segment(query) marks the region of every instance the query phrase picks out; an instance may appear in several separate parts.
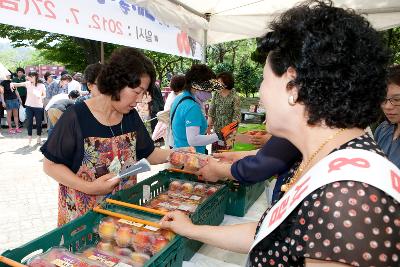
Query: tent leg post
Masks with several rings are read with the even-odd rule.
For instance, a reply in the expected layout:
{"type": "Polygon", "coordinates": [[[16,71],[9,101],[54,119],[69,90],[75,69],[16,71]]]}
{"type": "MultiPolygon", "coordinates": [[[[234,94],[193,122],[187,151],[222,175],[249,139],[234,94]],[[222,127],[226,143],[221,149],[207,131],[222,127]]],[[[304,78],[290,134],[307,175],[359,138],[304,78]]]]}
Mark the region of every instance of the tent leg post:
{"type": "Polygon", "coordinates": [[[208,43],[207,36],[207,32],[208,34],[207,30],[204,30],[204,40],[202,49],[203,49],[202,57],[202,61],[200,61],[204,64],[208,63],[207,62],[207,41],[208,43]]]}
{"type": "Polygon", "coordinates": [[[102,41],[100,44],[100,51],[101,49],[100,53],[101,57],[101,62],[99,63],[104,64],[104,44],[102,41]]]}

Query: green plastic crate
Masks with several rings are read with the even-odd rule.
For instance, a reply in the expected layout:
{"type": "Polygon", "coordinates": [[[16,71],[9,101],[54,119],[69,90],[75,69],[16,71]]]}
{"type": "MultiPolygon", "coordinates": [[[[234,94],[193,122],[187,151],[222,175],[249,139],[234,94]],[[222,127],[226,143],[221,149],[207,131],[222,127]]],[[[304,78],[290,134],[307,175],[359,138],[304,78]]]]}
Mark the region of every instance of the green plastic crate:
{"type": "MultiPolygon", "coordinates": [[[[25,263],[28,258],[28,254],[32,256],[46,251],[52,247],[57,246],[61,246],[66,248],[73,252],[79,251],[88,246],[95,244],[99,239],[98,233],[94,233],[94,230],[99,223],[101,219],[106,216],[91,211],[83,216],[68,223],[63,226],[52,231],[18,248],[5,251],[2,255],[15,261],[25,263]]],[[[149,267],[163,266],[166,267],[180,267],[183,263],[183,255],[182,250],[183,242],[183,238],[177,235],[170,243],[148,261],[144,266],[149,267]]],[[[8,266],[0,262],[0,267],[5,267],[8,266]]]]}
{"type": "Polygon", "coordinates": [[[265,182],[262,182],[251,185],[245,186],[247,185],[241,185],[235,182],[229,182],[228,187],[229,188],[228,193],[228,197],[226,209],[226,214],[236,216],[242,217],[246,214],[248,210],[265,190],[265,182]]]}
{"type": "MultiPolygon", "coordinates": [[[[198,181],[197,176],[193,175],[165,170],[139,183],[131,188],[121,191],[111,197],[113,199],[139,205],[143,205],[145,202],[143,198],[143,190],[144,186],[150,187],[150,195],[152,199],[159,194],[167,190],[170,182],[170,178],[181,179],[191,181],[198,181]]],[[[197,208],[195,212],[191,216],[192,221],[196,224],[219,225],[223,220],[226,207],[228,190],[224,184],[218,191],[209,197],[202,203],[197,208]]],[[[186,261],[190,260],[202,245],[201,242],[184,238],[183,245],[185,251],[183,259],[186,261]]]]}
{"type": "MultiPolygon", "coordinates": [[[[242,122],[239,126],[238,131],[238,133],[242,133],[253,130],[266,130],[266,128],[265,124],[242,124],[242,122]]],[[[256,148],[254,145],[245,143],[235,142],[232,150],[235,151],[246,151],[255,150],[256,148]]]]}

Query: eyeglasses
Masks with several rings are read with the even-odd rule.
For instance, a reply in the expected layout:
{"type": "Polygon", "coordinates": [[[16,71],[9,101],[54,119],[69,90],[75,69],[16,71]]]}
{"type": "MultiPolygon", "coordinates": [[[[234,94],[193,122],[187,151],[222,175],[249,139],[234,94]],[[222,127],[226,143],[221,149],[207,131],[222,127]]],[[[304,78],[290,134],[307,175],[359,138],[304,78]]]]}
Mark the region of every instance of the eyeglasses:
{"type": "Polygon", "coordinates": [[[386,104],[388,100],[393,106],[400,106],[400,97],[393,97],[391,98],[387,98],[382,102],[382,106],[386,104]]]}

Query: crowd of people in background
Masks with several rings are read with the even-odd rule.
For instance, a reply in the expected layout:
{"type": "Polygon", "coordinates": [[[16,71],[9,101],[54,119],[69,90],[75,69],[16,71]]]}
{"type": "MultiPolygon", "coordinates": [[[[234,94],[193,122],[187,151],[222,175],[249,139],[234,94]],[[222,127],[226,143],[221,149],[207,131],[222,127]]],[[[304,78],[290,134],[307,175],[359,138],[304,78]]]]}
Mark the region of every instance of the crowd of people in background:
{"type": "MultiPolygon", "coordinates": [[[[159,79],[152,85],[153,89],[145,94],[136,107],[141,118],[154,141],[158,141],[168,147],[195,146],[201,153],[206,153],[205,146],[211,144],[213,153],[224,150],[223,139],[217,136],[222,127],[232,122],[241,120],[241,109],[240,98],[234,87],[235,82],[233,74],[229,72],[215,73],[205,65],[194,65],[185,75],[179,74],[171,75],[166,97],[162,96],[159,79]],[[169,111],[166,116],[171,115],[171,106],[174,119],[165,123],[159,120],[157,113],[169,111]],[[194,125],[181,127],[184,120],[188,120],[194,125]],[[210,85],[209,80],[218,81],[210,85]],[[207,113],[205,106],[209,107],[207,113]]],[[[66,109],[73,103],[79,103],[98,95],[97,78],[102,68],[102,64],[96,63],[87,66],[83,73],[76,73],[71,76],[67,71],[61,72],[59,76],[46,72],[42,78],[35,72],[31,72],[25,75],[25,70],[20,67],[13,73],[0,83],[0,120],[5,117],[9,135],[20,134],[24,125],[27,129],[29,140],[28,144],[32,143],[32,126],[36,124],[37,144],[41,144],[42,125],[46,125],[48,134],[52,131],[55,123],[66,109]],[[25,107],[24,124],[19,118],[20,106],[25,107]]],[[[399,146],[398,138],[400,131],[398,125],[400,123],[398,107],[400,106],[400,66],[394,66],[389,69],[388,86],[388,96],[382,106],[381,123],[374,133],[374,138],[388,156],[396,165],[400,167],[399,146]]],[[[265,136],[258,136],[252,140],[253,144],[261,150],[260,159],[266,160],[262,155],[264,146],[270,138],[269,134],[265,136]]],[[[221,154],[215,156],[236,160],[249,155],[255,156],[259,150],[249,152],[237,153],[235,155],[221,154]]],[[[282,141],[273,137],[267,148],[274,147],[282,141]]],[[[217,168],[220,174],[231,174],[225,169],[217,168]]],[[[207,169],[208,177],[220,177],[207,169]]],[[[233,171],[237,176],[240,169],[238,163],[233,171]]],[[[4,137],[0,132],[0,137],[4,137]]],[[[256,156],[253,160],[257,161],[256,156]]]]}

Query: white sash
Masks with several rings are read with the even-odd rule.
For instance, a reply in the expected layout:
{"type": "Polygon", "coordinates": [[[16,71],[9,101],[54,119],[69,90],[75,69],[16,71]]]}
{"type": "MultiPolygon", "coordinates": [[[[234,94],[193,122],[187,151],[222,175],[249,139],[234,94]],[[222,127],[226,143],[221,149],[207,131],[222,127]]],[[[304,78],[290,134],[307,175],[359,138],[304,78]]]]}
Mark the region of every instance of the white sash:
{"type": "Polygon", "coordinates": [[[338,181],[353,181],[366,183],[383,191],[395,199],[400,202],[400,170],[391,162],[385,158],[373,152],[360,149],[344,149],[332,153],[319,162],[299,179],[290,189],[269,211],[263,222],[252,246],[250,251],[262,240],[281,224],[296,207],[311,193],[322,186],[338,181]]]}

